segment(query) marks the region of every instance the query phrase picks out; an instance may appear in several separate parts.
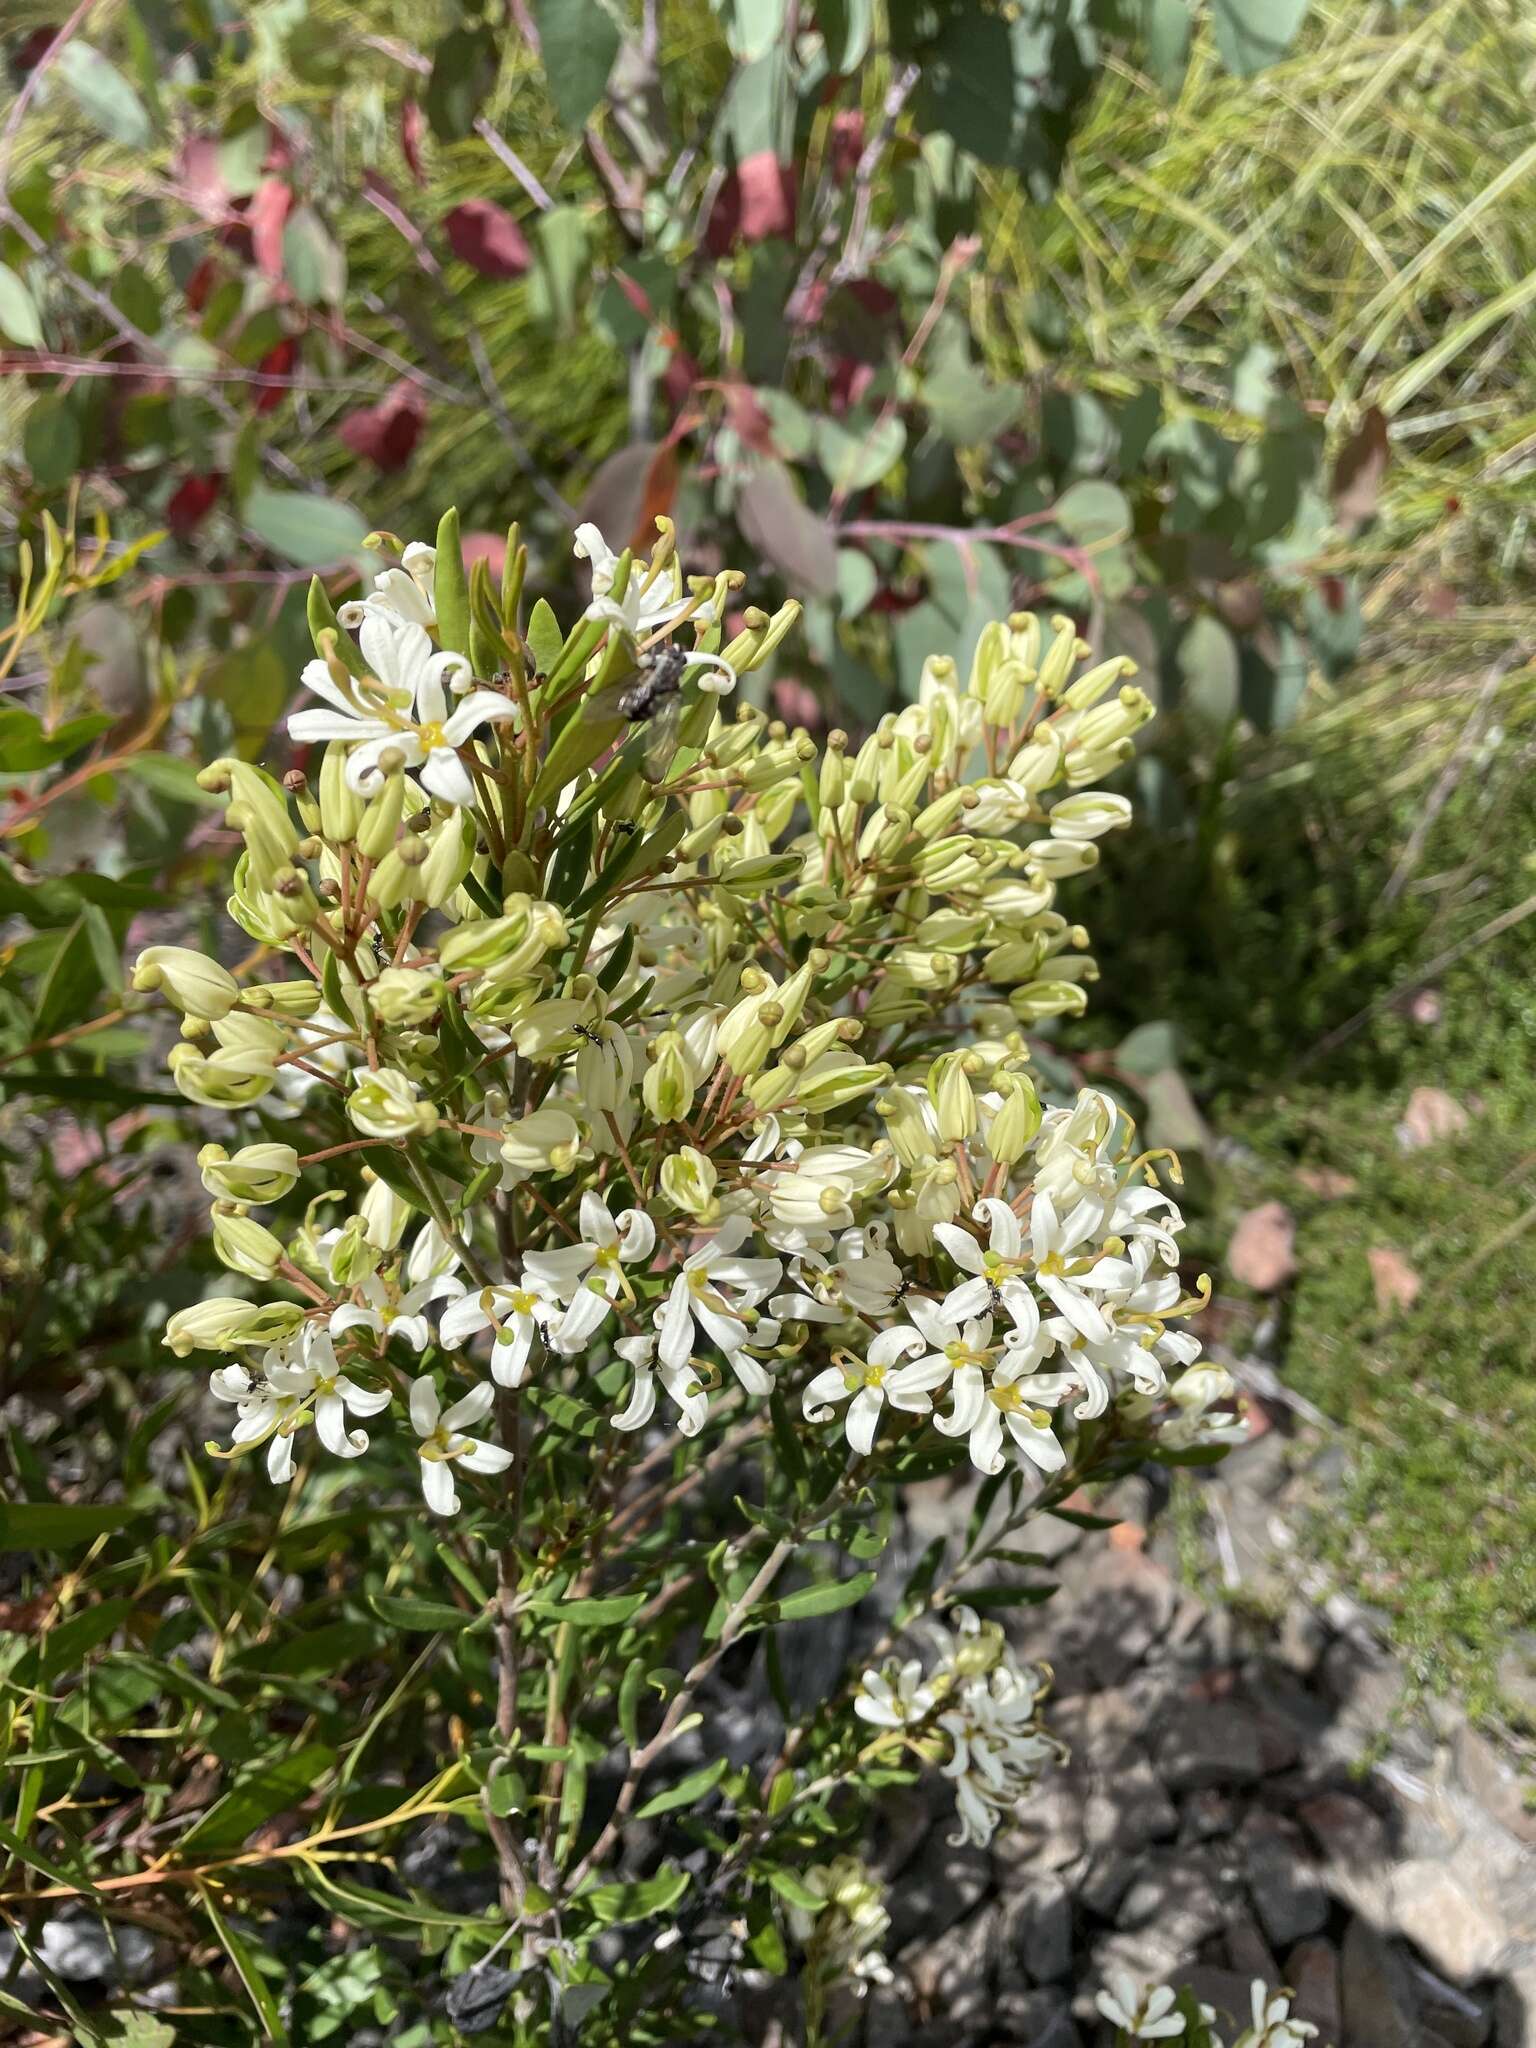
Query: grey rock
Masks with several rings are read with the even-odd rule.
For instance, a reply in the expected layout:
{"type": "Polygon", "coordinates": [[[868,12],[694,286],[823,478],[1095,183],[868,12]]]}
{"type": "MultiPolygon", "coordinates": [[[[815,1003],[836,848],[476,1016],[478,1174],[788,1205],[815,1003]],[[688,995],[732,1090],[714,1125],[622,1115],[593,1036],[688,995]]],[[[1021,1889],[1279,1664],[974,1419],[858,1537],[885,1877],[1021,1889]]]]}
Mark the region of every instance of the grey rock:
{"type": "Polygon", "coordinates": [[[1454,2048],[1484,2048],[1494,2027],[1495,2001],[1493,1992],[1482,1994],[1469,1992],[1451,1984],[1423,1965],[1411,1959],[1410,1968],[1418,1992],[1422,2017],[1454,2048]]]}
{"type": "Polygon", "coordinates": [[[1354,2048],[1421,2048],[1413,1978],[1404,1953],[1361,1918],[1354,1918],[1346,1932],[1341,1955],[1341,2003],[1343,2038],[1354,2048]]]}
{"type": "Polygon", "coordinates": [[[1389,1914],[1391,1852],[1387,1828],[1379,1816],[1362,1801],[1344,1792],[1327,1792],[1305,1801],[1298,1810],[1299,1816],[1316,1843],[1321,1855],[1320,1877],[1326,1889],[1355,1912],[1378,1923],[1385,1922],[1389,1914]]]}
{"type": "Polygon", "coordinates": [[[1102,1548],[1075,1553],[1063,1575],[1063,1594],[1056,1604],[1065,1610],[1051,1622],[1062,1659],[1085,1666],[1097,1687],[1119,1686],[1169,1627],[1179,1598],[1178,1587],[1166,1571],[1144,1552],[1102,1548]]]}
{"type": "Polygon", "coordinates": [[[1234,2031],[1248,2023],[1251,2017],[1251,1978],[1245,1971],[1227,1970],[1209,1965],[1200,1965],[1181,1972],[1179,1982],[1188,1985],[1198,1999],[1214,2009],[1218,2017],[1218,2033],[1222,2039],[1229,2039],[1234,2031]]]}
{"type": "Polygon", "coordinates": [[[1249,1828],[1243,1842],[1248,1889],[1266,1937],[1280,1949],[1324,1928],[1329,1914],[1329,1899],[1296,1831],[1276,1823],[1249,1828]]]}
{"type": "Polygon", "coordinates": [[[1293,1600],[1287,1605],[1275,1646],[1276,1655],[1288,1669],[1300,1677],[1309,1677],[1317,1670],[1331,1639],[1327,1623],[1313,1606],[1305,1602],[1293,1600]]]}
{"type": "Polygon", "coordinates": [[[1257,1978],[1272,1986],[1280,1984],[1283,1980],[1275,1955],[1256,1921],[1245,1914],[1228,1923],[1223,1936],[1227,1965],[1235,1972],[1251,1980],[1257,1978]]]}
{"type": "Polygon", "coordinates": [[[906,1952],[903,1961],[912,1992],[912,2007],[919,2016],[932,2016],[960,2029],[984,2024],[991,2010],[1002,1920],[1001,1909],[994,1901],[934,1939],[906,1952]]]}
{"type": "Polygon", "coordinates": [[[1286,1961],[1284,1980],[1295,1992],[1295,2010],[1298,2016],[1316,2026],[1322,2041],[1329,2044],[1341,2041],[1342,2018],[1339,1956],[1332,1943],[1324,1939],[1314,1938],[1298,1944],[1286,1961]]]}
{"type": "Polygon", "coordinates": [[[1088,1772],[1075,1760],[1048,1773],[1024,1801],[1013,1825],[999,1831],[990,1847],[1000,1886],[1006,1892],[1009,1872],[1049,1872],[1077,1862],[1084,1850],[1084,1811],[1088,1796],[1088,1772]]]}
{"type": "Polygon", "coordinates": [[[988,1852],[971,1844],[951,1844],[940,1835],[931,1843],[929,1851],[912,1864],[901,1883],[892,1890],[889,1905],[892,1923],[888,1938],[888,1952],[902,1952],[914,1939],[929,1945],[967,1915],[992,1888],[992,1868],[988,1852]]]}
{"type": "Polygon", "coordinates": [[[1203,1857],[1184,1851],[1162,1851],[1147,1856],[1121,1901],[1116,1921],[1121,1930],[1140,1931],[1153,1928],[1176,1956],[1187,1956],[1222,1926],[1226,1914],[1211,1866],[1203,1857]]]}
{"type": "Polygon", "coordinates": [[[894,1987],[874,1987],[868,1995],[864,2009],[863,2039],[872,2048],[908,2048],[916,2039],[906,2005],[894,1987]]]}
{"type": "MultiPolygon", "coordinates": [[[[1527,1630],[1519,1633],[1501,1657],[1496,1670],[1497,1685],[1512,1719],[1527,1729],[1536,1731],[1536,1632],[1527,1630]]],[[[1536,2027],[1536,2014],[1533,2014],[1533,2027],[1536,2027]]]]}
{"type": "Polygon", "coordinates": [[[1497,1989],[1495,2004],[1495,2041],[1498,2048],[1531,2048],[1536,2038],[1536,1958],[1530,1958],[1506,1972],[1497,1989]]]}
{"type": "Polygon", "coordinates": [[[46,1922],[37,1947],[44,1964],[67,1982],[96,1981],[112,1984],[141,1977],[152,1967],[155,1950],[154,1938],[138,1927],[115,1922],[110,1940],[104,1924],[84,1917],[61,1917],[46,1922]]]}
{"type": "Polygon", "coordinates": [[[1526,1803],[1527,1793],[1536,1790],[1536,1781],[1523,1774],[1486,1739],[1464,1723],[1456,1729],[1451,1739],[1452,1768],[1457,1782],[1481,1808],[1522,1843],[1536,1847],[1536,1813],[1526,1803]]]}
{"type": "Polygon", "coordinates": [[[993,2014],[993,2040],[1010,2048],[1081,2048],[1082,2039],[1065,1996],[1051,1989],[1004,1992],[999,1998],[993,2014]]]}
{"type": "Polygon", "coordinates": [[[1177,1830],[1178,1814],[1146,1756],[1137,1754],[1095,1783],[1084,1810],[1085,1847],[1095,1852],[1112,1848],[1134,1852],[1155,1841],[1170,1838],[1177,1830]]]}
{"type": "Polygon", "coordinates": [[[1000,1945],[1002,1953],[1030,1985],[1045,1985],[1070,1977],[1073,1957],[1072,1896],[1062,1882],[1043,1875],[1009,1889],[1004,1898],[1000,1945]]]}
{"type": "Polygon", "coordinates": [[[1255,1782],[1265,1774],[1265,1759],[1253,1711],[1237,1701],[1225,1700],[1207,1703],[1191,1703],[1164,1727],[1157,1742],[1156,1761],[1165,1783],[1175,1792],[1189,1792],[1214,1787],[1239,1786],[1255,1782]]]}
{"type": "Polygon", "coordinates": [[[1435,1967],[1456,1983],[1466,1984],[1488,1974],[1495,1966],[1509,1938],[1494,1894],[1471,1865],[1471,1858],[1458,1857],[1446,1863],[1417,1858],[1397,1866],[1391,1879],[1392,1924],[1418,1947],[1435,1967]]]}

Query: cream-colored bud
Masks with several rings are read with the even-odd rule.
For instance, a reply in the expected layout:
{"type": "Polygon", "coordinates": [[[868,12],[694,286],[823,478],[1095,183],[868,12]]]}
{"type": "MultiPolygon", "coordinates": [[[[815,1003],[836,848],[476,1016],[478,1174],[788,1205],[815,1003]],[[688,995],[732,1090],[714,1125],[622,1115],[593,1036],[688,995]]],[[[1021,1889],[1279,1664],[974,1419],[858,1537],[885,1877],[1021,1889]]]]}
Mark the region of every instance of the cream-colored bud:
{"type": "Polygon", "coordinates": [[[1091,840],[1053,839],[1031,841],[1025,849],[1028,859],[1026,874],[1040,875],[1057,882],[1088,871],[1099,865],[1100,855],[1097,847],[1091,840]]]}
{"type": "Polygon", "coordinates": [[[223,1018],[241,998],[241,985],[221,965],[190,949],[173,946],[152,946],[139,953],[132,973],[132,987],[139,992],[157,992],[185,1015],[209,1020],[223,1018]]]}
{"type": "Polygon", "coordinates": [[[1086,991],[1078,984],[1062,980],[1033,982],[1014,989],[1009,996],[1009,1004],[1014,1014],[1026,1023],[1034,1023],[1056,1015],[1082,1015],[1087,1007],[1086,991]]]}
{"type": "Polygon", "coordinates": [[[1076,679],[1064,692],[1063,703],[1072,711],[1084,711],[1100,701],[1116,683],[1137,673],[1137,664],[1128,657],[1118,656],[1100,663],[1076,679]]]}
{"type": "Polygon", "coordinates": [[[1070,743],[1074,750],[1099,751],[1129,738],[1155,715],[1155,708],[1145,692],[1132,686],[1124,686],[1114,699],[1099,704],[1079,716],[1073,728],[1070,743]]]}
{"type": "Polygon", "coordinates": [[[333,1286],[346,1290],[364,1282],[377,1270],[383,1256],[383,1248],[373,1242],[368,1233],[367,1221],[360,1212],[347,1219],[346,1223],[329,1240],[324,1251],[326,1274],[333,1286]]]}
{"type": "Polygon", "coordinates": [[[249,1145],[230,1155],[222,1145],[206,1144],[196,1155],[203,1187],[213,1196],[238,1202],[269,1203],[282,1199],[299,1180],[298,1151],[291,1145],[267,1142],[249,1145]]]}
{"type": "Polygon", "coordinates": [[[400,1244],[407,1225],[418,1211],[400,1196],[381,1178],[374,1176],[367,1188],[358,1209],[368,1241],[382,1252],[393,1250],[400,1244]]]}
{"type": "Polygon", "coordinates": [[[424,1025],[437,1014],[445,997],[441,975],[417,968],[390,967],[383,970],[366,989],[367,1000],[374,1014],[387,1025],[397,1027],[424,1025]]]}
{"type": "Polygon", "coordinates": [[[1074,666],[1091,651],[1078,637],[1075,622],[1064,616],[1054,616],[1050,621],[1054,637],[1038,665],[1038,689],[1049,699],[1057,699],[1065,688],[1074,666]]]}
{"type": "Polygon", "coordinates": [[[250,1278],[264,1282],[271,1279],[285,1255],[283,1244],[274,1234],[248,1215],[228,1212],[215,1203],[212,1213],[212,1241],[215,1254],[225,1266],[250,1278]]]}
{"type": "Polygon", "coordinates": [[[186,1356],[195,1350],[230,1351],[245,1345],[277,1345],[297,1334],[305,1319],[301,1305],[287,1302],[260,1304],[237,1297],[211,1297],[171,1316],[162,1342],[178,1356],[186,1356]]]}
{"type": "Polygon", "coordinates": [[[1125,797],[1105,791],[1084,790],[1059,800],[1050,810],[1049,827],[1052,837],[1059,840],[1079,841],[1096,840],[1109,832],[1130,825],[1133,807],[1125,797]]]}
{"type": "Polygon", "coordinates": [[[358,850],[369,860],[378,861],[394,845],[404,811],[406,788],[403,766],[387,776],[382,785],[368,800],[355,835],[358,850]]]}
{"type": "Polygon", "coordinates": [[[502,1160],[521,1179],[539,1172],[569,1172],[580,1155],[581,1135],[579,1124],[567,1112],[545,1106],[517,1120],[504,1131],[500,1149],[502,1160]]]}
{"type": "Polygon", "coordinates": [[[994,1076],[993,1087],[1003,1097],[1001,1106],[992,1118],[986,1134],[987,1149],[993,1160],[1010,1167],[1024,1156],[1040,1127],[1041,1109],[1037,1093],[1029,1076],[1017,1073],[1001,1072],[994,1076]]]}
{"type": "Polygon", "coordinates": [[[671,1206],[701,1222],[711,1222],[720,1214],[720,1204],[715,1193],[719,1176],[714,1161],[693,1147],[685,1147],[663,1160],[659,1177],[660,1191],[671,1206]]]}
{"type": "Polygon", "coordinates": [[[474,862],[477,846],[476,826],[473,812],[467,808],[452,809],[432,827],[427,836],[427,857],[415,867],[408,887],[411,898],[433,909],[441,909],[462,885],[474,862]]]}
{"type": "Polygon", "coordinates": [[[931,1066],[927,1080],[928,1093],[936,1114],[940,1139],[943,1144],[962,1142],[972,1136],[978,1127],[979,1119],[976,1101],[967,1067],[967,1056],[963,1052],[941,1055],[931,1066]]]}
{"type": "Polygon", "coordinates": [[[893,1069],[886,1063],[866,1063],[849,1049],[839,1048],[824,1055],[801,1074],[797,1092],[799,1103],[812,1114],[822,1114],[886,1087],[892,1078],[893,1069]]]}
{"type": "Polygon", "coordinates": [[[166,1057],[176,1089],[189,1100],[206,1107],[233,1108],[249,1106],[268,1093],[276,1081],[272,1057],[264,1052],[221,1047],[206,1057],[187,1044],[177,1044],[166,1057]]]}
{"type": "Polygon", "coordinates": [[[427,1135],[438,1126],[439,1113],[435,1105],[421,1099],[416,1082],[395,1069],[382,1068],[373,1072],[361,1069],[354,1073],[352,1091],[347,1103],[347,1113],[354,1126],[367,1136],[389,1140],[427,1135]]]}
{"type": "Polygon", "coordinates": [[[917,1094],[906,1088],[897,1088],[879,1097],[874,1106],[881,1116],[896,1156],[905,1167],[912,1168],[935,1157],[938,1149],[937,1137],[917,1094]]]}
{"type": "Polygon", "coordinates": [[[650,1060],[642,1081],[642,1094],[646,1107],[659,1123],[680,1122],[686,1119],[693,1104],[695,1088],[683,1036],[678,1032],[670,1030],[660,1034],[649,1046],[650,1060]]]}

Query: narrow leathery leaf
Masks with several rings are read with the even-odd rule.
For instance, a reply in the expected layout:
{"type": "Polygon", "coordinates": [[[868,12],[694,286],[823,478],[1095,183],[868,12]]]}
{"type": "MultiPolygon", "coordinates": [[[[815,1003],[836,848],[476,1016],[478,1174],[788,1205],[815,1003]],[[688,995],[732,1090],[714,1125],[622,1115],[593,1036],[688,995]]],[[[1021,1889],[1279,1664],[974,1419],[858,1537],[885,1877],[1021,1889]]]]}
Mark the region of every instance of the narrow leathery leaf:
{"type": "Polygon", "coordinates": [[[458,510],[451,506],[442,516],[437,531],[434,576],[434,599],[440,643],[443,649],[470,655],[470,606],[468,582],[463,561],[458,510]]]}
{"type": "Polygon", "coordinates": [[[636,1811],[635,1820],[643,1820],[659,1814],[698,1804],[718,1785],[729,1766],[729,1759],[723,1756],[685,1777],[676,1785],[656,1795],[636,1811]]]}

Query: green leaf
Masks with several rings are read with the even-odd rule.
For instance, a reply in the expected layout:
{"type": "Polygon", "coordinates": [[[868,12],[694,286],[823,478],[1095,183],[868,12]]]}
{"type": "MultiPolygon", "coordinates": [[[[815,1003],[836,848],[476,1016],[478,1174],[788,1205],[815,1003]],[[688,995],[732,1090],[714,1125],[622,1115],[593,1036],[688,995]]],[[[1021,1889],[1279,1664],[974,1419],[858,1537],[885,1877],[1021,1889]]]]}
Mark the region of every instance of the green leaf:
{"type": "Polygon", "coordinates": [[[526,638],[528,648],[534,662],[536,673],[547,677],[556,664],[564,643],[564,637],[555,614],[546,600],[540,596],[532,607],[526,638]]]}
{"type": "Polygon", "coordinates": [[[98,1506],[58,1504],[47,1502],[0,1503],[0,1551],[63,1550],[73,1549],[124,1528],[142,1516],[143,1510],[123,1505],[98,1506]]]}
{"type": "Polygon", "coordinates": [[[437,530],[434,581],[434,598],[441,645],[445,649],[468,655],[469,649],[470,599],[461,546],[459,515],[456,507],[450,507],[442,515],[437,530]]]}
{"type": "Polygon", "coordinates": [[[1115,1053],[1116,1064],[1128,1073],[1140,1077],[1148,1077],[1178,1064],[1181,1045],[1181,1034],[1178,1025],[1168,1020],[1155,1020],[1136,1026],[1120,1044],[1115,1053]]]}
{"type": "Polygon", "coordinates": [[[42,348],[44,340],[41,319],[31,293],[18,274],[8,266],[0,263],[0,334],[19,347],[42,348]]]}
{"type": "Polygon", "coordinates": [[[615,1625],[625,1623],[644,1605],[646,1596],[642,1593],[603,1597],[583,1598],[572,1600],[561,1597],[535,1599],[529,1603],[529,1611],[539,1616],[582,1625],[615,1625]]]}
{"type": "Polygon", "coordinates": [[[360,554],[370,527],[353,507],[338,500],[300,491],[282,490],[259,484],[247,494],[241,509],[244,524],[265,547],[296,566],[317,569],[343,563],[360,554]]]}
{"type": "Polygon", "coordinates": [[[688,1890],[691,1880],[688,1872],[664,1866],[653,1878],[633,1883],[602,1886],[577,1894],[578,1899],[602,1925],[620,1925],[668,1913],[674,1908],[688,1890]]]}
{"type": "Polygon", "coordinates": [[[260,1972],[254,1955],[244,1939],[224,1917],[207,1888],[200,1885],[198,1889],[205,1913],[255,2010],[264,2041],[276,2048],[287,2048],[290,2039],[275,1998],[260,1972]]]}
{"type": "Polygon", "coordinates": [[[130,148],[143,148],[151,140],[152,130],[149,115],[138,93],[123,74],[93,46],[73,38],[54,60],[53,69],[78,101],[85,114],[105,136],[130,148]]]}
{"type": "Polygon", "coordinates": [[[923,383],[923,398],[937,431],[957,447],[995,439],[1016,421],[1025,404],[1023,391],[994,384],[969,359],[965,346],[949,348],[923,383]]]}
{"type": "Polygon", "coordinates": [[[1240,76],[1250,76],[1281,59],[1299,31],[1307,13],[1310,0],[1213,0],[1213,23],[1216,48],[1228,70],[1240,76]]]}
{"type": "Polygon", "coordinates": [[[1083,547],[1126,538],[1132,527],[1131,509],[1122,491],[1112,483],[1097,478],[1080,478],[1069,486],[1057,501],[1054,509],[1057,521],[1071,539],[1083,547]]]}
{"type": "Polygon", "coordinates": [[[836,589],[837,549],[830,524],[801,500],[783,463],[763,461],[742,486],[737,501],[738,520],[744,535],[784,572],[792,587],[798,585],[817,596],[831,596],[836,589]]]}
{"type": "Polygon", "coordinates": [[[1170,97],[1177,95],[1186,73],[1193,26],[1188,0],[1142,0],[1142,29],[1146,69],[1162,91],[1170,97]]]}
{"type": "MultiPolygon", "coordinates": [[[[214,663],[201,681],[201,693],[210,700],[224,706],[230,715],[234,737],[233,751],[246,762],[258,760],[293,687],[290,673],[272,640],[254,639],[231,650],[214,663]]],[[[159,755],[156,759],[172,768],[176,789],[162,785],[160,791],[178,801],[204,800],[204,794],[195,783],[196,768],[169,755],[159,755]],[[190,783],[193,797],[181,795],[182,784],[190,783]]]]}
{"type": "Polygon", "coordinates": [[[348,1663],[377,1647],[378,1631],[364,1622],[343,1620],[309,1631],[301,1632],[278,1645],[247,1652],[238,1660],[240,1667],[264,1678],[332,1676],[348,1663]]]}
{"type": "Polygon", "coordinates": [[[837,493],[846,495],[869,487],[885,478],[899,461],[906,445],[906,428],[899,416],[894,413],[849,425],[826,417],[816,421],[816,452],[818,462],[837,493]]]}
{"type": "Polygon", "coordinates": [[[829,1581],[802,1588],[769,1605],[772,1619],[786,1622],[799,1621],[839,1610],[854,1605],[866,1595],[874,1585],[877,1574],[869,1569],[843,1581],[829,1581]]]}
{"type": "Polygon", "coordinates": [[[324,1745],[311,1744],[282,1757],[248,1767],[229,1790],[205,1812],[178,1844],[179,1854],[195,1849],[203,1854],[239,1847],[251,1833],[274,1815],[296,1804],[319,1778],[328,1773],[335,1763],[335,1752],[324,1745]]]}
{"type": "Polygon", "coordinates": [[[0,1824],[0,1846],[9,1854],[47,1878],[51,1883],[61,1885],[72,1891],[80,1890],[92,1897],[98,1896],[94,1886],[83,1872],[72,1871],[36,1850],[8,1827],[0,1824]]]}
{"type": "Polygon", "coordinates": [[[767,1880],[771,1887],[792,1906],[808,1914],[818,1914],[827,1904],[825,1897],[812,1891],[791,1871],[781,1868],[772,1868],[767,1871],[767,1880]]]}
{"type": "Polygon", "coordinates": [[[634,1819],[642,1820],[686,1806],[694,1806],[713,1790],[729,1767],[729,1757],[721,1756],[712,1763],[688,1775],[676,1785],[658,1794],[637,1811],[634,1819]]]}
{"type": "Polygon", "coordinates": [[[72,406],[62,394],[49,394],[37,400],[27,414],[23,434],[23,453],[35,484],[40,490],[52,491],[64,484],[80,467],[82,444],[79,424],[72,406]]]}
{"type": "Polygon", "coordinates": [[[1176,660],[1181,680],[1180,702],[1206,734],[1220,734],[1230,723],[1238,709],[1240,662],[1236,643],[1227,627],[1210,614],[1201,614],[1191,622],[1179,644],[1176,660]]]}
{"type": "Polygon", "coordinates": [[[380,1620],[392,1627],[414,1632],[461,1631],[476,1622],[477,1616],[448,1603],[416,1600],[374,1593],[368,1597],[368,1605],[380,1620]]]}
{"type": "Polygon", "coordinates": [[[576,326],[576,294],[588,263],[588,240],[586,218],[582,210],[573,206],[556,206],[538,216],[536,236],[540,261],[532,281],[530,301],[541,318],[561,333],[573,333],[576,326]]]}
{"type": "Polygon", "coordinates": [[[125,756],[118,764],[120,770],[141,781],[157,795],[171,802],[204,808],[218,808],[224,799],[202,789],[196,780],[197,766],[184,758],[147,750],[125,756]]]}
{"type": "Polygon", "coordinates": [[[346,256],[311,205],[297,206],[284,224],[282,238],[283,272],[296,297],[306,306],[339,304],[345,295],[347,276],[346,256]]]}
{"type": "Polygon", "coordinates": [[[175,2030],[169,2023],[150,2013],[129,2008],[102,2013],[101,2024],[107,2030],[101,2037],[107,2048],[173,2048],[176,2040],[175,2030]]]}
{"type": "Polygon", "coordinates": [[[443,142],[467,139],[483,103],[495,86],[498,67],[497,43],[485,26],[453,28],[433,49],[432,71],[421,101],[434,135],[443,142]]]}
{"type": "Polygon", "coordinates": [[[70,720],[48,732],[35,714],[18,706],[0,710],[0,761],[6,774],[30,773],[55,764],[96,738],[114,723],[110,714],[90,714],[70,720]]]}
{"type": "Polygon", "coordinates": [[[621,40],[619,27],[601,0],[538,0],[535,10],[542,60],[562,126],[573,133],[579,131],[603,96],[621,40]]]}

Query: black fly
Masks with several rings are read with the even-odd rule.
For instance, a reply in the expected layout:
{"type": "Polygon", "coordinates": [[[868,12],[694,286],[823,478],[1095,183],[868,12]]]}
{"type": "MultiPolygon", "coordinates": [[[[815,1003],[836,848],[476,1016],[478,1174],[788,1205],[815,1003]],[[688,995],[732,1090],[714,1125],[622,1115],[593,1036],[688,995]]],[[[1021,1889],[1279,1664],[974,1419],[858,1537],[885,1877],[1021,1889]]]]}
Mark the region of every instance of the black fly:
{"type": "Polygon", "coordinates": [[[687,653],[681,648],[669,643],[645,661],[640,678],[621,693],[617,701],[617,709],[631,724],[651,719],[664,702],[678,694],[687,663],[687,653]]]}
{"type": "Polygon", "coordinates": [[[584,1023],[578,1023],[572,1027],[575,1034],[593,1047],[601,1048],[604,1042],[601,1033],[592,1026],[584,1023]]]}

